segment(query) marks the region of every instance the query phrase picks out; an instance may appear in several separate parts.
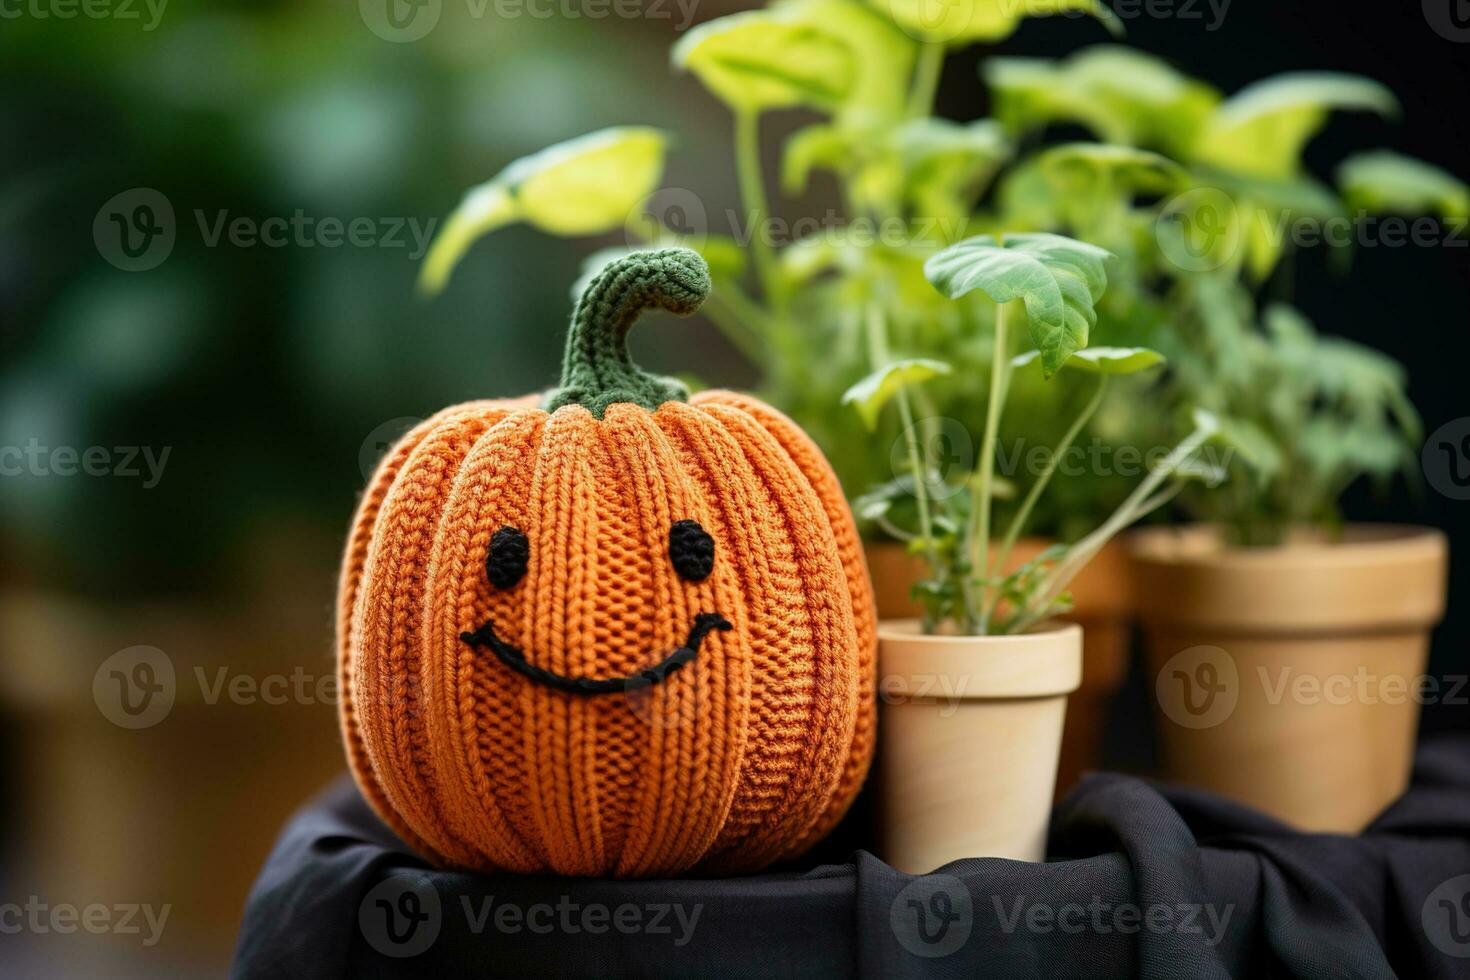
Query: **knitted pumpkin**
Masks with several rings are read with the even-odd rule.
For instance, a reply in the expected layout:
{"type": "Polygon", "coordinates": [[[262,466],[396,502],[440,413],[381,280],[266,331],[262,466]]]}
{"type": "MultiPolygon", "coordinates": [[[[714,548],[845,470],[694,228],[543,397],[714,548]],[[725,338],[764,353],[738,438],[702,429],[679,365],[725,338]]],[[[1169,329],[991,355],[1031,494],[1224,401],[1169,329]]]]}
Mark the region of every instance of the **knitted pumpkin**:
{"type": "Polygon", "coordinates": [[[344,563],[339,604],[342,726],[351,768],[368,801],[407,842],[439,864],[475,869],[630,877],[754,869],[802,851],[829,831],[850,804],[868,770],[874,735],[874,607],[858,538],[836,479],[815,445],[784,416],[755,399],[720,390],[690,397],[682,384],[642,372],[627,356],[625,335],[642,310],[657,307],[685,316],[698,308],[710,289],[705,262],[691,250],[668,249],[633,254],[607,266],[589,285],[573,313],[560,386],[540,400],[480,401],[447,409],[412,430],[381,461],[355,517],[344,563]]]}

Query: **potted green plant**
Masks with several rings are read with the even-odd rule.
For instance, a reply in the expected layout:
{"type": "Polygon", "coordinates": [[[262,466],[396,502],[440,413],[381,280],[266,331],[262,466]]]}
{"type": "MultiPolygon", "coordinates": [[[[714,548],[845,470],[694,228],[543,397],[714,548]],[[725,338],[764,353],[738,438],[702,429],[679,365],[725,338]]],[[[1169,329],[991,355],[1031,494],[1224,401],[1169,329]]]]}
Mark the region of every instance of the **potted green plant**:
{"type": "MultiPolygon", "coordinates": [[[[1009,61],[991,67],[999,114],[1017,132],[1035,131],[1061,119],[1080,123],[1111,143],[1085,152],[1131,160],[1150,153],[1171,166],[1177,179],[1137,230],[1139,268],[1150,289],[1126,296],[1163,309],[1170,328],[1151,339],[1171,360],[1160,391],[1166,402],[1202,406],[1217,417],[1233,476],[1222,494],[1181,497],[1182,510],[1205,523],[1181,530],[1154,529],[1134,535],[1137,593],[1148,630],[1169,774],[1233,796],[1308,829],[1356,832],[1397,795],[1408,780],[1428,631],[1443,611],[1446,546],[1435,530],[1342,525],[1335,506],[1345,487],[1364,475],[1385,480],[1412,467],[1420,434],[1399,367],[1375,351],[1316,334],[1304,316],[1279,304],[1258,312],[1258,296],[1267,288],[1289,293],[1290,255],[1301,227],[1316,230],[1312,238],[1349,247],[1353,221],[1382,213],[1463,217],[1470,209],[1470,194],[1462,183],[1426,163],[1379,150],[1343,163],[1335,191],[1305,172],[1301,151],[1334,110],[1398,112],[1393,94],[1369,79],[1326,73],[1287,74],[1256,83],[1229,98],[1159,62],[1115,49],[1093,49],[1060,62],[1009,61]]],[[[1064,215],[1038,208],[1045,227],[1127,222],[1104,207],[1064,215]]],[[[1044,158],[1036,178],[1043,183],[1078,168],[1047,171],[1044,158]]],[[[1046,202],[1018,181],[1011,198],[1046,202]]],[[[1050,150],[1055,160],[1083,155],[1079,147],[1050,150]]]]}
{"type": "MultiPolygon", "coordinates": [[[[1008,551],[1012,572],[1061,541],[1075,541],[1123,503],[1150,447],[1166,447],[1167,434],[1152,432],[1147,420],[1160,409],[1156,379],[1147,374],[1095,392],[1082,386],[1050,385],[1038,373],[1013,379],[1007,397],[1015,408],[1002,423],[998,441],[1007,486],[996,508],[1005,517],[1024,509],[1032,532],[1008,551]],[[1031,453],[1065,438],[1076,457],[1063,464],[1068,478],[1038,497],[1048,473],[1031,462],[1031,453]],[[1085,420],[1080,430],[1069,432],[1066,423],[1080,414],[1085,420]]],[[[1115,254],[1109,292],[1099,301],[1097,334],[1113,344],[1154,343],[1166,329],[1164,305],[1150,293],[1145,278],[1150,271],[1137,241],[1139,230],[1155,219],[1157,205],[1142,202],[1186,187],[1185,169],[1156,153],[1129,147],[1075,143],[1039,148],[1018,158],[1001,176],[994,202],[974,217],[982,225],[1021,230],[1061,231],[1104,246],[1115,254]]],[[[1113,539],[1097,553],[1072,583],[1073,604],[1065,617],[1084,626],[1085,651],[1082,683],[1070,700],[1057,785],[1059,795],[1099,762],[1101,737],[1111,699],[1128,668],[1134,605],[1132,573],[1122,541],[1113,539]]],[[[874,541],[868,550],[880,612],[892,619],[918,607],[911,588],[922,575],[921,561],[898,544],[874,541]]],[[[913,510],[903,481],[894,481],[858,503],[860,511],[887,529],[913,510]]],[[[1108,48],[1121,63],[1111,73],[1125,76],[1128,59],[1108,48]]],[[[944,356],[965,352],[964,343],[946,343],[944,356]]],[[[953,399],[939,400],[946,415],[954,412],[953,399]]],[[[988,375],[988,362],[966,370],[988,375]]]]}
{"type": "Polygon", "coordinates": [[[1305,318],[1287,307],[1269,306],[1262,313],[1264,329],[1228,333],[1241,359],[1229,372],[1214,364],[1187,388],[1193,396],[1223,412],[1220,437],[1235,449],[1236,479],[1214,500],[1190,500],[1190,509],[1208,523],[1140,531],[1131,542],[1169,774],[1231,796],[1309,830],[1356,833],[1404,790],[1410,774],[1430,631],[1444,613],[1448,543],[1437,529],[1342,523],[1336,507],[1341,491],[1358,478],[1387,479],[1414,466],[1422,436],[1397,364],[1368,348],[1317,335],[1305,318]]]}
{"type": "MultiPolygon", "coordinates": [[[[715,19],[689,32],[672,51],[675,68],[694,74],[732,114],[733,158],[742,207],[727,232],[711,230],[716,209],[684,188],[660,188],[669,136],[649,127],[619,127],[563,143],[519,161],[468,193],[443,227],[423,268],[424,291],[436,294],[477,237],[519,221],[558,235],[594,236],[621,232],[625,243],[600,249],[588,258],[587,274],[627,249],[677,243],[693,247],[709,261],[716,289],[706,313],[727,341],[758,369],[762,396],[792,416],[823,446],[850,495],[888,481],[895,517],[913,507],[893,478],[903,461],[881,447],[902,445],[899,419],[883,418],[877,440],[852,415],[831,410],[846,389],[875,366],[869,320],[880,315],[898,348],[937,354],[956,369],[913,395],[924,416],[978,432],[989,378],[993,311],[986,303],[947,303],[925,282],[922,263],[939,249],[978,231],[1030,228],[1031,217],[1012,207],[1002,223],[991,206],[976,210],[1016,151],[1016,140],[994,119],[961,125],[932,115],[938,74],[948,50],[980,40],[1004,40],[1025,16],[1081,10],[1114,27],[1106,8],[1088,0],[1020,11],[982,3],[958,5],[937,23],[907,5],[839,0],[780,0],[767,8],[715,19]],[[787,109],[815,113],[821,118],[788,134],[782,152],[778,191],[788,199],[801,198],[812,181],[831,178],[843,207],[827,216],[810,206],[790,222],[777,217],[761,164],[761,122],[787,109]]],[[[1131,609],[1126,565],[1115,543],[1076,582],[1072,617],[1088,627],[1086,669],[1066,738],[1062,785],[1096,763],[1103,707],[1124,674],[1131,609]]],[[[1034,505],[1029,535],[1013,543],[1017,566],[1100,522],[1127,497],[1128,480],[1091,472],[1034,505]]],[[[1013,398],[1024,407],[998,436],[1004,460],[1022,460],[1027,451],[1053,445],[1065,432],[1049,422],[1081,412],[1092,394],[1078,387],[1043,384],[1039,376],[1016,378],[1013,398]]],[[[923,568],[872,514],[876,497],[860,505],[879,613],[892,617],[918,613],[910,594],[923,568]]],[[[1132,401],[1118,383],[1080,442],[1130,441],[1132,401]]],[[[1040,472],[1016,472],[1008,465],[998,512],[1019,504],[1040,472]]],[[[1103,340],[1123,344],[1126,335],[1109,326],[1103,340]]],[[[1109,244],[1124,258],[1132,249],[1109,244]]]]}
{"type": "MultiPolygon", "coordinates": [[[[879,419],[880,439],[865,432],[858,418],[830,410],[843,391],[887,359],[873,345],[871,323],[881,322],[894,352],[940,359],[954,369],[913,391],[914,415],[926,442],[944,437],[942,418],[968,432],[982,431],[995,359],[995,309],[985,302],[945,301],[925,285],[923,265],[938,249],[980,232],[1049,231],[1096,243],[1114,253],[1113,286],[1097,307],[1098,337],[1117,346],[1149,346],[1168,354],[1172,369],[1115,386],[1073,440],[1143,449],[1171,444],[1172,424],[1193,403],[1219,409],[1241,468],[1260,463],[1242,413],[1206,398],[1199,381],[1225,363],[1224,342],[1249,333],[1254,314],[1230,319],[1290,249],[1276,231],[1293,220],[1330,220],[1346,209],[1342,198],[1300,173],[1300,149],[1333,110],[1394,111],[1393,97],[1371,80],[1336,74],[1284,74],[1229,97],[1152,57],[1108,44],[1058,60],[990,58],[984,67],[995,118],[961,125],[931,115],[936,81],[948,47],[1007,37],[1023,14],[983,4],[956,4],[936,23],[908,4],[865,4],[842,0],[782,0],[769,7],[711,21],[687,33],[673,51],[674,67],[693,74],[732,112],[734,161],[742,208],[729,234],[712,233],[704,201],[675,187],[659,198],[668,135],[643,126],[604,130],[518,161],[470,192],[445,224],[424,267],[422,284],[435,292],[479,235],[518,220],[562,236],[622,233],[625,242],[589,257],[588,273],[622,250],[677,242],[698,249],[710,264],[718,298],[705,309],[725,338],[757,367],[764,397],[793,416],[823,446],[849,493],[879,485],[857,505],[873,537],[867,548],[880,612],[918,611],[912,587],[924,576],[922,561],[888,530],[917,520],[911,485],[902,478],[906,420],[893,412],[879,419]],[[787,137],[781,158],[781,190],[795,198],[817,172],[834,178],[843,213],[841,223],[776,222],[762,170],[760,131],[765,116],[789,109],[821,116],[787,137]],[[1102,141],[1048,145],[1042,137],[1056,123],[1081,125],[1102,141]]],[[[1100,552],[1073,583],[1075,606],[1066,615],[1087,625],[1087,670],[1070,719],[1063,782],[1095,762],[1104,704],[1125,668],[1133,569],[1116,543],[1100,552]]],[[[990,490],[1001,521],[1027,506],[1030,532],[1009,549],[1015,572],[1059,541],[1075,541],[1128,499],[1129,476],[1096,468],[1033,499],[1043,470],[1005,465],[990,490]]],[[[1409,159],[1376,154],[1349,162],[1341,182],[1353,205],[1376,209],[1456,208],[1463,195],[1447,175],[1409,159]]],[[[1091,392],[1021,375],[1006,394],[1013,409],[995,435],[995,446],[1046,449],[1068,434],[1062,423],[1087,407],[1091,392]]],[[[1032,14],[1084,9],[1108,23],[1105,8],[1082,0],[1032,14]]],[[[1251,495],[1237,480],[1230,499],[1251,495]]]]}
{"type": "Polygon", "coordinates": [[[1073,440],[1100,403],[1112,377],[1150,369],[1163,361],[1152,349],[1087,347],[1099,300],[1107,287],[1106,250],[1058,235],[1023,233],[969,238],[934,255],[924,267],[935,288],[952,302],[983,297],[993,305],[994,355],[977,461],[972,472],[947,476],[921,444],[914,403],[922,385],[952,372],[943,360],[888,357],[886,323],[876,314],[868,320],[881,366],[846,392],[846,400],[870,428],[890,402],[904,423],[908,489],[915,503],[915,527],[890,527],[925,564],[926,574],[916,590],[925,611],[919,619],[879,622],[880,797],[884,858],[899,869],[919,874],[961,856],[1042,859],[1068,695],[1079,683],[1082,670],[1082,629],[1055,619],[1069,608],[1068,584],[1120,531],[1172,500],[1191,479],[1215,481],[1221,473],[1200,455],[1216,429],[1208,413],[1197,413],[1195,429],[1154,465],[1112,515],[1072,545],[1057,545],[1009,572],[1009,556],[1073,440]],[[1031,370],[1048,379],[1065,368],[1094,376],[1092,396],[1050,454],[1048,464],[1004,526],[995,522],[996,442],[1009,389],[1016,376],[1031,370]]]}

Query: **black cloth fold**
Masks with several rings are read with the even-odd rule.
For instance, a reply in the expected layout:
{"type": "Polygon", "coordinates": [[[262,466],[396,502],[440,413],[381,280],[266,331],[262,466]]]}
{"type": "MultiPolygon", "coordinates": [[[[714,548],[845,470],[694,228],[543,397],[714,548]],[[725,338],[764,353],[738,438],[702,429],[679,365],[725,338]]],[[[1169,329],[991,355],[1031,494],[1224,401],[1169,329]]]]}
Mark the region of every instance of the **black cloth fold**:
{"type": "Polygon", "coordinates": [[[248,899],[232,972],[236,977],[615,976],[727,977],[832,976],[1243,978],[1247,977],[1470,978],[1470,734],[1456,733],[1422,744],[1410,790],[1358,837],[1301,834],[1257,812],[1198,790],[1112,774],[1092,774],[1061,802],[1054,815],[1046,864],[966,858],[919,878],[899,873],[860,847],[846,861],[740,878],[631,881],[476,875],[431,869],[378,821],[345,778],[305,807],[285,828],[248,899]]]}

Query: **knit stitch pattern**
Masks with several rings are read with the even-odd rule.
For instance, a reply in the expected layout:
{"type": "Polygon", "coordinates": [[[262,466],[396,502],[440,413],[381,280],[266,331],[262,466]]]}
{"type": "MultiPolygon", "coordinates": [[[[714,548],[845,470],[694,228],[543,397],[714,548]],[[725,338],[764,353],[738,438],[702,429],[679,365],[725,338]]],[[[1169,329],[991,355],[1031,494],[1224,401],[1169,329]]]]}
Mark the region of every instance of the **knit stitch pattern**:
{"type": "MultiPolygon", "coordinates": [[[[370,804],[404,840],[437,865],[487,871],[630,877],[747,871],[799,853],[829,832],[856,796],[872,756],[875,716],[875,607],[856,531],[836,477],[809,438],[779,412],[748,396],[713,390],[689,399],[645,385],[620,369],[609,379],[562,384],[586,395],[545,411],[530,399],[470,403],[445,410],[416,428],[388,453],[370,482],[349,534],[338,607],[342,729],[350,767],[370,804]],[[504,528],[518,529],[526,541],[525,574],[489,580],[491,539],[504,528]],[[582,695],[539,681],[532,675],[579,679],[636,678],[677,651],[677,668],[626,688],[586,683],[582,695]],[[467,637],[487,626],[526,660],[519,671],[467,637]],[[658,404],[601,397],[631,381],[658,404]],[[714,547],[706,575],[680,574],[704,569],[708,545],[684,522],[695,522],[714,547]]],[[[653,297],[702,269],[680,255],[671,274],[648,278],[646,265],[603,273],[653,297]]],[[[599,300],[606,314],[626,333],[628,306],[599,300]]]]}

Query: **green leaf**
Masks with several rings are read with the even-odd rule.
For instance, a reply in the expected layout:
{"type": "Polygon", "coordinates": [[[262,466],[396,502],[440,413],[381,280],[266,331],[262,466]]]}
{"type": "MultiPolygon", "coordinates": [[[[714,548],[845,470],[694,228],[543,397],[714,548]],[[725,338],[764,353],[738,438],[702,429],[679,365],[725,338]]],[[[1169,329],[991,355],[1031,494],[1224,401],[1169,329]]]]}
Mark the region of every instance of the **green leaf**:
{"type": "Polygon", "coordinates": [[[1289,242],[1292,224],[1306,218],[1321,223],[1344,214],[1342,204],[1331,189],[1308,177],[1280,180],[1268,180],[1202,168],[1196,176],[1196,186],[1167,200],[1154,230],[1164,257],[1184,272],[1200,272],[1237,266],[1243,261],[1256,282],[1264,279],[1275,267],[1289,242]]]}
{"type": "Polygon", "coordinates": [[[732,236],[711,234],[690,245],[706,260],[711,278],[716,282],[736,280],[743,275],[746,265],[746,252],[732,236]]]}
{"type": "Polygon", "coordinates": [[[1095,45],[1068,58],[1068,79],[1088,98],[1107,105],[1113,115],[1126,121],[1134,136],[1132,141],[1164,150],[1176,156],[1191,144],[1195,135],[1221,99],[1220,93],[1210,85],[1182,73],[1161,59],[1119,45],[1095,45]]]}
{"type": "Polygon", "coordinates": [[[909,121],[892,132],[887,142],[899,158],[903,175],[903,196],[912,213],[952,225],[962,220],[969,212],[973,198],[1012,152],[1011,143],[997,122],[982,119],[965,125],[929,117],[909,121]]]}
{"type": "Polygon", "coordinates": [[[1228,476],[1226,469],[1195,454],[1178,463],[1171,476],[1180,479],[1199,482],[1210,488],[1217,487],[1224,483],[1228,476]]]}
{"type": "Polygon", "coordinates": [[[1217,426],[1215,437],[1217,441],[1234,450],[1254,473],[1259,484],[1266,485],[1281,471],[1284,461],[1283,452],[1271,435],[1253,422],[1239,418],[1217,417],[1215,421],[1217,426]]]}
{"type": "Polygon", "coordinates": [[[560,143],[512,163],[489,181],[470,190],[442,225],[421,268],[419,287],[427,296],[440,292],[465,252],[477,239],[505,225],[523,221],[552,234],[572,236],[601,234],[622,226],[636,206],[655,189],[662,175],[668,136],[661,131],[645,127],[615,127],[560,143]]]}
{"type": "Polygon", "coordinates": [[[1311,467],[1325,478],[1331,479],[1340,472],[1369,474],[1380,478],[1389,476],[1415,458],[1414,454],[1403,434],[1387,427],[1357,424],[1353,421],[1328,417],[1316,417],[1308,420],[1298,435],[1297,450],[1311,467]]]}
{"type": "Polygon", "coordinates": [[[983,71],[995,99],[995,114],[1008,128],[1021,131],[1038,129],[1056,121],[1081,122],[1108,143],[1156,147],[1177,155],[1192,145],[1195,134],[1221,97],[1213,88],[1181,73],[1162,60],[1125,47],[1107,44],[1091,46],[1060,62],[1017,58],[991,58],[983,71]]]}
{"type": "Polygon", "coordinates": [[[1248,269],[1256,282],[1264,281],[1277,264],[1288,243],[1288,230],[1294,223],[1305,219],[1322,222],[1345,214],[1343,203],[1329,187],[1306,175],[1284,180],[1269,180],[1217,171],[1209,174],[1209,180],[1227,193],[1234,202],[1235,215],[1248,269]]]}
{"type": "Polygon", "coordinates": [[[1397,115],[1400,106],[1390,90],[1374,80],[1348,74],[1321,72],[1287,73],[1249,85],[1218,107],[1205,124],[1194,145],[1193,158],[1199,162],[1227,170],[1263,178],[1283,180],[1296,176],[1301,168],[1301,153],[1306,143],[1322,128],[1332,110],[1373,111],[1385,116],[1397,115]]]}
{"type": "MultiPolygon", "coordinates": [[[[1132,374],[1149,369],[1163,363],[1165,359],[1162,354],[1149,348],[1137,347],[1089,347],[1075,352],[1064,362],[1063,367],[1104,375],[1115,376],[1132,374]]],[[[1020,368],[1040,361],[1040,350],[1031,350],[1016,356],[1012,361],[1013,367],[1020,368]]]]}
{"type": "Polygon", "coordinates": [[[1203,433],[1208,437],[1213,437],[1220,431],[1220,419],[1216,414],[1202,408],[1194,408],[1191,413],[1192,422],[1196,430],[1203,433]]]}
{"type": "Polygon", "coordinates": [[[1011,131],[1024,132],[1038,129],[1057,121],[1079,122],[1110,142],[1133,142],[1135,134],[1128,121],[1111,106],[1095,99],[1068,76],[1066,64],[1044,59],[1022,57],[995,57],[984,60],[982,70],[983,78],[991,91],[996,118],[1011,131]]]}
{"type": "Polygon", "coordinates": [[[1470,187],[1444,170],[1421,160],[1389,151],[1380,150],[1350,157],[1339,166],[1335,176],[1350,209],[1378,213],[1417,214],[1434,213],[1446,218],[1464,218],[1470,215],[1470,187]]]}
{"type": "Polygon", "coordinates": [[[1053,234],[1030,233],[1005,236],[1001,242],[989,235],[973,237],[949,247],[927,260],[924,273],[940,292],[954,300],[978,288],[998,305],[1022,299],[1027,312],[1031,339],[1040,352],[1044,376],[1051,377],[1073,353],[1085,347],[1096,318],[1095,305],[1108,285],[1104,262],[1112,254],[1095,246],[1053,234]]]}
{"type": "Polygon", "coordinates": [[[874,521],[886,516],[900,497],[907,494],[907,489],[894,480],[869,490],[852,501],[854,516],[861,521],[874,521]]]}
{"type": "Polygon", "coordinates": [[[796,131],[788,140],[783,151],[781,174],[782,190],[789,196],[796,196],[806,191],[811,171],[815,169],[824,169],[840,174],[846,174],[857,161],[852,133],[838,125],[826,123],[815,123],[796,131]]]}
{"type": "Polygon", "coordinates": [[[707,88],[738,114],[801,106],[832,111],[851,94],[857,73],[851,48],[838,35],[805,20],[798,7],[789,7],[768,11],[748,11],[711,20],[687,32],[672,50],[673,65],[696,75],[707,88]]]}
{"type": "Polygon", "coordinates": [[[994,42],[1010,36],[1024,18],[1080,12],[1096,17],[1115,35],[1121,34],[1121,25],[1109,7],[1097,0],[870,0],[875,6],[887,11],[905,32],[925,42],[959,46],[979,41],[994,42]]]}
{"type": "Polygon", "coordinates": [[[842,404],[853,406],[870,430],[875,429],[882,407],[902,388],[952,373],[951,367],[944,362],[927,359],[911,359],[894,362],[872,373],[850,387],[842,397],[842,404]]]}
{"type": "Polygon", "coordinates": [[[1000,179],[997,188],[996,199],[1006,226],[1027,229],[1040,229],[1059,226],[1061,222],[1061,200],[1048,181],[1037,156],[1032,156],[1007,169],[1000,179]]]}
{"type": "Polygon", "coordinates": [[[874,119],[891,119],[901,117],[907,96],[907,80],[911,74],[917,51],[917,43],[888,19],[867,5],[851,0],[783,0],[771,6],[773,11],[790,15],[801,22],[813,24],[845,42],[856,67],[850,87],[837,110],[838,117],[845,122],[865,122],[874,119]]]}
{"type": "Polygon", "coordinates": [[[1294,352],[1309,352],[1316,341],[1315,330],[1311,322],[1304,314],[1292,307],[1283,303],[1271,303],[1263,309],[1262,320],[1269,334],[1278,345],[1294,352]]]}
{"type": "Polygon", "coordinates": [[[1046,151],[1040,157],[1042,169],[1051,183],[1062,190],[1090,188],[1104,180],[1121,189],[1136,193],[1164,194],[1188,184],[1188,174],[1179,164],[1157,153],[1123,145],[1091,143],[1071,143],[1057,146],[1046,151]]]}
{"type": "Polygon", "coordinates": [[[904,207],[942,229],[958,228],[969,214],[973,200],[1011,152],[1011,144],[1000,127],[990,119],[964,124],[922,117],[894,126],[869,127],[817,124],[800,129],[788,142],[783,158],[782,181],[784,191],[792,195],[804,192],[811,169],[827,169],[845,178],[847,190],[856,208],[889,214],[904,207]]]}

